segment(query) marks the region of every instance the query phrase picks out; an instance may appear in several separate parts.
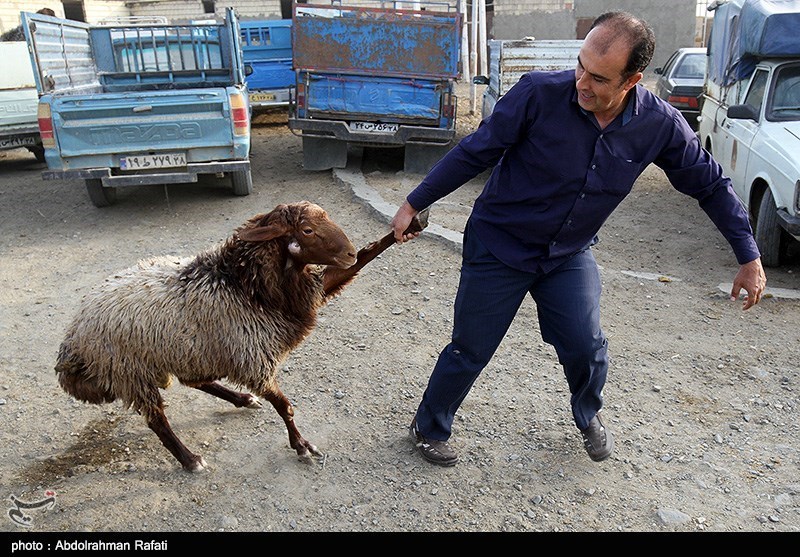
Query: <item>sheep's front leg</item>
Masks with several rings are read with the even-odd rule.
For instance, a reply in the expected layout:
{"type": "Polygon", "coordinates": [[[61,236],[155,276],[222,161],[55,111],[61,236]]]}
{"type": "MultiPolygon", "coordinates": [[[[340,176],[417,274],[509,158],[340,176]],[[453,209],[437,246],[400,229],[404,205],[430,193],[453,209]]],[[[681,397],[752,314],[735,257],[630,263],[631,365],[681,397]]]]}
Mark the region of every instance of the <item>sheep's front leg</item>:
{"type": "Polygon", "coordinates": [[[287,428],[290,445],[297,453],[300,458],[309,459],[312,455],[319,456],[323,456],[321,452],[312,444],[305,440],[299,432],[294,421],[294,411],[289,399],[276,387],[274,392],[264,392],[261,396],[270,402],[284,421],[287,428]]]}
{"type": "MultiPolygon", "coordinates": [[[[355,276],[361,269],[396,242],[394,235],[391,231],[379,240],[372,242],[358,251],[356,263],[349,268],[326,267],[323,278],[323,290],[326,297],[334,296],[344,288],[355,276]]],[[[415,216],[405,233],[421,232],[428,224],[429,209],[426,208],[415,216]]]]}
{"type": "Polygon", "coordinates": [[[148,409],[145,413],[147,423],[151,430],[155,432],[163,444],[181,464],[185,470],[192,472],[199,472],[206,468],[207,464],[202,457],[193,453],[180,441],[171,428],[163,409],[163,403],[159,398],[159,403],[157,407],[148,409]]]}

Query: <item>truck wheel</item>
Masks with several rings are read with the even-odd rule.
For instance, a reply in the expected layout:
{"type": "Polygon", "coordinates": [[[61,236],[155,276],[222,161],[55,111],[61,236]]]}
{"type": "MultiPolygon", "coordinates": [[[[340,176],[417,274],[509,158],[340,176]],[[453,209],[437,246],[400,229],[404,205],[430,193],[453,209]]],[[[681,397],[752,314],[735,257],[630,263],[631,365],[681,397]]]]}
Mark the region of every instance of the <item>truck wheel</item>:
{"type": "Polygon", "coordinates": [[[762,264],[767,267],[776,267],[781,264],[787,243],[782,230],[779,225],[776,205],[771,190],[767,189],[762,198],[759,208],[755,229],[755,239],[761,253],[762,264]]]}
{"type": "Polygon", "coordinates": [[[101,179],[86,179],[86,186],[91,202],[97,207],[106,207],[112,205],[116,202],[116,188],[110,187],[103,187],[101,179]]]}
{"type": "Polygon", "coordinates": [[[238,196],[245,196],[252,193],[252,178],[250,170],[246,171],[237,171],[231,172],[231,181],[234,194],[238,196]]]}
{"type": "Polygon", "coordinates": [[[45,162],[45,151],[43,146],[39,145],[28,147],[29,150],[35,157],[39,162],[45,162]]]}

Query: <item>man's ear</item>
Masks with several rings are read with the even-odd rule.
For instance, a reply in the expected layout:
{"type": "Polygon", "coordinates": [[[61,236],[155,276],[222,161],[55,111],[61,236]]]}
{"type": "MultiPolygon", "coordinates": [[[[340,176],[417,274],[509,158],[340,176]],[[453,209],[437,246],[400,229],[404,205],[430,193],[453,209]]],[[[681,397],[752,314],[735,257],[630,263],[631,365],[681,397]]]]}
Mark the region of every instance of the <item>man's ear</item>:
{"type": "Polygon", "coordinates": [[[643,72],[638,72],[626,79],[624,87],[626,91],[630,90],[632,88],[639,82],[640,82],[643,77],[643,72]]]}

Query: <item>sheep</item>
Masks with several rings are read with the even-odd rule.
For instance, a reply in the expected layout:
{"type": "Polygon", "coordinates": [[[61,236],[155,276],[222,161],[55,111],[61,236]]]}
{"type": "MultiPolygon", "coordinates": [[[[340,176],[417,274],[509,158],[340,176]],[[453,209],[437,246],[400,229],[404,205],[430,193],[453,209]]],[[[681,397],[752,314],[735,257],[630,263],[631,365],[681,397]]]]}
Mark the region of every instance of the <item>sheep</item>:
{"type": "MultiPolygon", "coordinates": [[[[95,405],[119,400],[143,416],[148,425],[187,472],[199,472],[207,467],[206,461],[183,445],[169,425],[159,389],[167,389],[175,377],[183,385],[196,388],[240,407],[260,408],[258,396],[270,402],[286,424],[290,446],[307,462],[324,455],[301,435],[294,422],[294,408],[277,384],[276,372],[284,360],[314,329],[318,310],[352,281],[360,269],[395,242],[392,232],[358,251],[343,232],[318,205],[306,201],[279,205],[269,213],[256,215],[237,228],[231,236],[217,246],[188,258],[152,257],[103,281],[83,298],[59,348],[55,370],[60,386],[75,399],[95,405]],[[237,392],[217,382],[223,378],[256,394],[237,392]]],[[[420,231],[427,226],[427,212],[422,212],[407,231],[420,231]]]]}

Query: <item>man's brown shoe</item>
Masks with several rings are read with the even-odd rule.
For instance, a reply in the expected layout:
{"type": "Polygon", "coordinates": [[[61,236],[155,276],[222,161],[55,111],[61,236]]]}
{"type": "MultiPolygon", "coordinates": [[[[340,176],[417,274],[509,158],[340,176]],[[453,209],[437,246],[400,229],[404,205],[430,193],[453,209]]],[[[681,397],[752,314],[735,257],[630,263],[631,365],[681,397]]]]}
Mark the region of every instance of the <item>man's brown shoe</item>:
{"type": "Polygon", "coordinates": [[[458,462],[458,457],[455,451],[444,441],[434,440],[425,438],[417,429],[416,424],[416,418],[411,422],[410,431],[410,435],[411,439],[418,451],[426,461],[442,466],[453,466],[458,462]]]}
{"type": "Polygon", "coordinates": [[[590,422],[586,429],[581,431],[585,448],[590,457],[594,461],[602,461],[609,457],[612,453],[614,446],[613,436],[609,430],[605,427],[600,418],[598,413],[590,422]]]}

